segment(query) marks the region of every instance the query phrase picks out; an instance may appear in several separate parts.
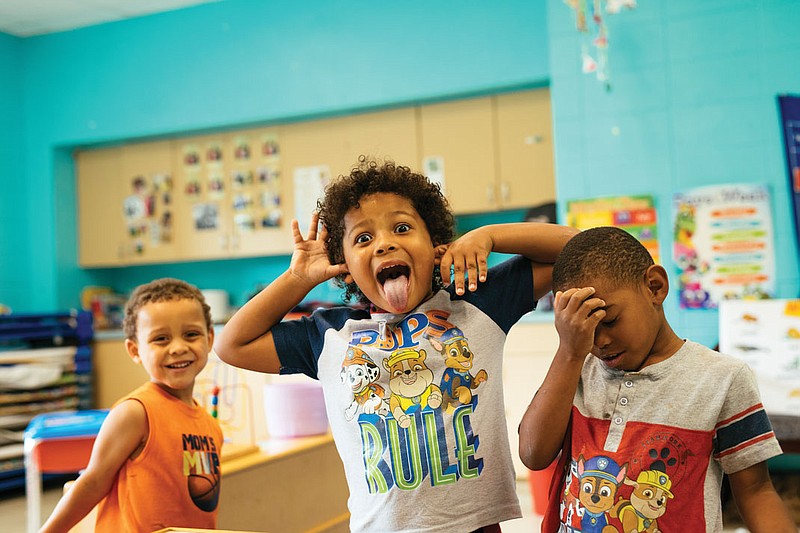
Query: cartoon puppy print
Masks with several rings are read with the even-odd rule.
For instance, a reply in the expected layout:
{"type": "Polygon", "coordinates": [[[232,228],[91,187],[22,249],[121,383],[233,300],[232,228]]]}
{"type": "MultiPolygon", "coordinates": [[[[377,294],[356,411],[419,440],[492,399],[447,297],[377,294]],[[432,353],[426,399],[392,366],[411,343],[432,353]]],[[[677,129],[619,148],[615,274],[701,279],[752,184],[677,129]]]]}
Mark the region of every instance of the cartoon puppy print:
{"type": "Polygon", "coordinates": [[[607,512],[613,508],[616,494],[618,489],[625,479],[627,471],[627,463],[621,467],[612,459],[606,456],[596,456],[585,461],[581,454],[578,461],[578,474],[580,482],[579,500],[583,507],[583,513],[581,521],[581,530],[585,533],[618,533],[617,529],[608,523],[608,517],[607,512]]]}
{"type": "Polygon", "coordinates": [[[383,365],[390,375],[390,412],[402,428],[408,428],[411,423],[411,418],[407,413],[414,408],[421,410],[428,406],[435,409],[442,404],[442,394],[440,388],[433,383],[434,375],[425,363],[426,353],[424,349],[417,350],[405,348],[394,351],[388,358],[383,360],[383,365]]]}
{"type": "Polygon", "coordinates": [[[367,353],[356,347],[351,346],[347,349],[340,373],[341,382],[348,386],[354,398],[345,411],[345,417],[349,422],[358,414],[359,410],[363,413],[368,414],[378,413],[385,416],[389,411],[388,405],[384,399],[385,392],[382,386],[376,383],[380,374],[380,368],[373,361],[367,353]]]}
{"type": "Polygon", "coordinates": [[[469,404],[472,400],[472,391],[481,383],[488,380],[488,373],[482,369],[473,377],[469,372],[473,365],[474,355],[462,331],[456,327],[452,327],[444,332],[440,337],[430,337],[429,342],[444,358],[446,368],[441,379],[440,386],[443,396],[443,404],[450,409],[462,404],[469,404]]]}
{"type": "Polygon", "coordinates": [[[629,500],[622,499],[616,504],[611,512],[612,516],[619,517],[623,527],[623,533],[661,533],[656,520],[665,514],[668,500],[674,498],[671,488],[672,482],[667,474],[659,470],[643,470],[637,477],[636,481],[625,479],[625,484],[632,486],[633,490],[629,500]]]}

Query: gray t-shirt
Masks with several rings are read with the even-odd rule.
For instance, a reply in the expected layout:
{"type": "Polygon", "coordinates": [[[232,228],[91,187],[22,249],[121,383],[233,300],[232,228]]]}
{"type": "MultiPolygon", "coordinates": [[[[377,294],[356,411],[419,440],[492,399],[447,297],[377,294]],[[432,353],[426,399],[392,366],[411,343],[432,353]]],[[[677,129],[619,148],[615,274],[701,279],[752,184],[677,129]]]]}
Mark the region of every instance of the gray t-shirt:
{"type": "MultiPolygon", "coordinates": [[[[507,332],[516,321],[534,306],[531,264],[517,256],[490,270],[486,281],[476,292],[457,297],[451,287],[440,291],[407,315],[371,314],[367,311],[344,308],[317,311],[309,318],[281,323],[273,332],[283,372],[302,372],[319,379],[324,389],[326,408],[336,446],[342,459],[350,491],[351,530],[355,532],[466,532],[521,516],[505,421],[502,382],[502,353],[507,332]]],[[[307,481],[314,482],[310,471],[307,481]]]]}
{"type": "Polygon", "coordinates": [[[618,526],[622,523],[641,531],[649,527],[665,531],[722,532],[720,492],[723,473],[734,473],[780,454],[781,450],[762,405],[753,372],[741,361],[718,353],[692,341],[687,342],[668,359],[635,373],[611,369],[593,356],[587,356],[573,404],[571,423],[571,463],[564,469],[559,500],[550,507],[546,521],[557,513],[564,531],[598,531],[606,524],[618,526]]]}

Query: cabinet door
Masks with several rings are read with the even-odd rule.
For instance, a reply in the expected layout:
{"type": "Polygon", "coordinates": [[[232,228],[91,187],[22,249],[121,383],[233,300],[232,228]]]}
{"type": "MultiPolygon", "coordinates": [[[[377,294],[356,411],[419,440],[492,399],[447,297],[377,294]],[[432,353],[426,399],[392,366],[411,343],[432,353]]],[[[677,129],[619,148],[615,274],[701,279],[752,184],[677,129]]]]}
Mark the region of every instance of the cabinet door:
{"type": "MultiPolygon", "coordinates": [[[[364,155],[379,161],[390,160],[399,165],[407,166],[419,172],[418,163],[419,159],[418,150],[416,110],[412,107],[400,109],[361,114],[348,117],[345,141],[345,155],[350,167],[357,165],[359,156],[364,155]]],[[[349,171],[346,167],[343,172],[349,171]]]]}
{"type": "Polygon", "coordinates": [[[232,155],[223,135],[179,139],[173,149],[177,177],[175,187],[176,202],[182,206],[182,212],[175,225],[179,240],[179,255],[175,260],[212,259],[229,257],[231,252],[231,220],[228,196],[231,185],[226,166],[232,155]]]}
{"type": "Polygon", "coordinates": [[[290,186],[290,192],[287,207],[290,218],[297,218],[302,230],[306,229],[312,212],[316,207],[316,200],[321,197],[325,185],[332,179],[349,172],[356,161],[347,151],[348,118],[340,117],[329,119],[295,123],[284,126],[281,143],[282,161],[286,179],[290,186]]]}
{"type": "Polygon", "coordinates": [[[422,163],[419,167],[431,177],[426,160],[437,158],[438,167],[443,171],[445,193],[455,213],[468,213],[494,210],[498,207],[495,188],[496,174],[493,139],[493,122],[492,103],[489,97],[422,106],[419,108],[422,163]]]}
{"type": "Polygon", "coordinates": [[[123,264],[125,257],[125,230],[123,220],[123,193],[120,175],[121,148],[108,148],[104,149],[81,151],[75,154],[77,171],[79,262],[82,267],[117,266],[123,264]]]}
{"type": "Polygon", "coordinates": [[[528,207],[555,200],[555,184],[550,97],[548,88],[540,90],[503,94],[494,97],[496,109],[496,131],[499,180],[498,184],[499,206],[506,209],[528,207]]]}
{"type": "Polygon", "coordinates": [[[232,155],[227,165],[230,190],[227,199],[231,220],[230,250],[233,257],[268,255],[292,254],[293,242],[286,202],[291,184],[283,174],[281,155],[281,137],[279,127],[237,132],[226,137],[226,152],[232,155]]]}
{"type": "Polygon", "coordinates": [[[175,260],[178,252],[175,230],[175,219],[181,215],[175,200],[175,180],[173,146],[171,141],[159,141],[125,145],[122,149],[122,186],[124,195],[123,204],[127,237],[125,243],[127,264],[162,262],[175,260]]]}

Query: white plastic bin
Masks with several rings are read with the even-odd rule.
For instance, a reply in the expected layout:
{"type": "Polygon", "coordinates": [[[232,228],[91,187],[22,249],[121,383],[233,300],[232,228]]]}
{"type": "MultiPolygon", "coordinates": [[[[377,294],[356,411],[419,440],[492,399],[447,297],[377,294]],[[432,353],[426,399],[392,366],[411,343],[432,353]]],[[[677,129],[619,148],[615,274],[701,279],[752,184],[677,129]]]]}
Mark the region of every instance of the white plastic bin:
{"type": "Polygon", "coordinates": [[[270,436],[280,438],[298,437],[322,434],[328,432],[328,421],[325,409],[322,385],[316,382],[311,383],[272,383],[264,385],[263,392],[264,408],[267,428],[270,436]]]}

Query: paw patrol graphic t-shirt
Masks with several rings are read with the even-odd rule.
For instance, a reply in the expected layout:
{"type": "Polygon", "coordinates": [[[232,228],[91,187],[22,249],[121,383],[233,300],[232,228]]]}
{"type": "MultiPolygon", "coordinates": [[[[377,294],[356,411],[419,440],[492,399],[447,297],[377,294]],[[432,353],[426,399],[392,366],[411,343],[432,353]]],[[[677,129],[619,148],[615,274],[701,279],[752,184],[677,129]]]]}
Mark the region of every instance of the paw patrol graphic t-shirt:
{"type": "Polygon", "coordinates": [[[171,395],[152,382],[148,382],[114,405],[127,401],[139,401],[144,407],[147,415],[149,434],[147,443],[138,457],[125,461],[110,492],[99,504],[96,531],[137,532],[153,531],[170,527],[186,527],[212,529],[216,527],[217,506],[220,492],[220,461],[223,436],[218,423],[200,405],[190,406],[171,395]]]}
{"type": "Polygon", "coordinates": [[[688,340],[673,356],[636,373],[610,369],[591,354],[586,359],[572,409],[570,438],[560,460],[555,484],[551,484],[550,504],[541,531],[594,532],[610,526],[619,531],[672,531],[713,532],[722,531],[720,491],[723,473],[734,473],[780,454],[781,450],[762,405],[753,373],[743,362],[720,354],[688,340]]]}
{"type": "Polygon", "coordinates": [[[355,532],[466,532],[521,516],[507,433],[502,386],[503,345],[510,327],[535,306],[530,261],[518,256],[492,268],[476,292],[457,297],[452,286],[440,291],[413,311],[403,315],[375,314],[343,307],[315,312],[311,317],[279,323],[272,330],[283,373],[303,373],[320,380],[324,389],[327,413],[336,445],[344,465],[350,493],[351,530],[355,532]]]}

